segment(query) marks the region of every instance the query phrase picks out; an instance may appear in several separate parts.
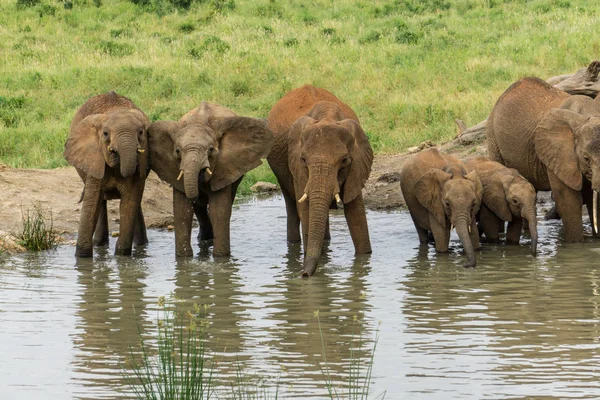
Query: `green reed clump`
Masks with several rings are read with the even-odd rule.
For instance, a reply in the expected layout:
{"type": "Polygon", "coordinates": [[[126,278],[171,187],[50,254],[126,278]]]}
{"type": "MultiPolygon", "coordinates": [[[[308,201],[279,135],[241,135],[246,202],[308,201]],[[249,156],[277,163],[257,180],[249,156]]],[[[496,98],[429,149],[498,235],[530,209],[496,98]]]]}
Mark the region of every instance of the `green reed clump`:
{"type": "Polygon", "coordinates": [[[163,316],[157,319],[158,331],[157,356],[151,356],[149,347],[140,334],[141,356],[130,349],[131,361],[131,371],[123,370],[124,374],[129,386],[138,399],[151,400],[199,400],[210,399],[214,392],[213,377],[214,365],[207,356],[205,341],[208,322],[201,314],[201,309],[198,305],[194,305],[194,312],[188,311],[184,317],[174,311],[170,310],[171,303],[161,296],[158,303],[163,316]]]}
{"type": "MultiPolygon", "coordinates": [[[[317,319],[321,342],[323,357],[323,363],[318,363],[324,377],[328,393],[330,399],[335,400],[345,399],[350,400],[366,400],[369,398],[374,360],[374,356],[379,337],[379,330],[376,331],[370,356],[366,360],[361,355],[364,342],[362,334],[362,323],[355,314],[353,318],[353,323],[351,337],[353,339],[357,338],[358,342],[353,346],[350,347],[350,363],[346,378],[347,382],[347,388],[345,392],[342,388],[337,388],[334,383],[329,372],[330,369],[327,362],[325,343],[318,310],[314,314],[317,319]]],[[[387,392],[384,392],[376,397],[376,399],[384,399],[387,392]]]]}
{"type": "Polygon", "coordinates": [[[53,225],[52,212],[49,210],[49,216],[45,215],[40,204],[35,204],[32,210],[28,209],[24,212],[22,208],[22,230],[12,234],[19,244],[30,251],[41,251],[56,248],[59,242],[59,235],[54,229],[53,225]]]}

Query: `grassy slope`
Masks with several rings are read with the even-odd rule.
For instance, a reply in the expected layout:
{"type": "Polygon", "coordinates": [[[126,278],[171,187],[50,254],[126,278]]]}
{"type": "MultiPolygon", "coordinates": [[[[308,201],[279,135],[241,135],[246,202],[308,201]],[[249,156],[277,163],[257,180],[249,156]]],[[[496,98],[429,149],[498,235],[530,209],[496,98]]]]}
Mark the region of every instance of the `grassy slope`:
{"type": "MultiPolygon", "coordinates": [[[[103,0],[101,7],[76,1],[72,9],[65,9],[62,3],[48,0],[31,7],[17,7],[16,0],[0,0],[0,160],[14,167],[58,167],[66,164],[61,154],[73,113],[88,97],[112,89],[134,100],[153,119],[177,119],[204,99],[223,104],[246,116],[265,117],[273,104],[288,91],[307,82],[329,89],[355,109],[377,152],[396,152],[427,139],[438,141],[455,135],[454,118],[461,118],[472,124],[485,118],[499,95],[511,82],[527,74],[546,77],[575,71],[600,55],[600,40],[596,34],[600,4],[586,0],[539,0],[529,1],[473,0],[389,0],[385,1],[305,0],[200,0],[187,12],[170,10],[164,0],[152,0],[155,9],[143,8],[125,0],[103,0]]],[[[251,180],[270,176],[268,167],[262,167],[251,180]]]]}

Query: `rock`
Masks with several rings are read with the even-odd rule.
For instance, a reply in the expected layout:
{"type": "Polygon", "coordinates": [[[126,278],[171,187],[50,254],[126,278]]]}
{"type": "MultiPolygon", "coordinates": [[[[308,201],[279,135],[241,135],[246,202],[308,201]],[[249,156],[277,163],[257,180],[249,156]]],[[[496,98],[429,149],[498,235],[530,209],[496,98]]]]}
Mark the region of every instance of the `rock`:
{"type": "Polygon", "coordinates": [[[111,231],[111,236],[113,237],[117,237],[119,236],[119,232],[117,231],[113,231],[112,233],[111,231]]]}
{"type": "Polygon", "coordinates": [[[4,252],[11,253],[17,253],[24,252],[27,250],[18,243],[16,238],[10,234],[0,230],[0,253],[4,252]]]}
{"type": "Polygon", "coordinates": [[[257,183],[253,185],[250,189],[253,193],[271,193],[277,191],[278,191],[278,187],[275,184],[267,182],[257,182],[257,183]]]}
{"type": "Polygon", "coordinates": [[[169,225],[166,227],[168,231],[173,231],[174,229],[174,225],[169,225]]]}

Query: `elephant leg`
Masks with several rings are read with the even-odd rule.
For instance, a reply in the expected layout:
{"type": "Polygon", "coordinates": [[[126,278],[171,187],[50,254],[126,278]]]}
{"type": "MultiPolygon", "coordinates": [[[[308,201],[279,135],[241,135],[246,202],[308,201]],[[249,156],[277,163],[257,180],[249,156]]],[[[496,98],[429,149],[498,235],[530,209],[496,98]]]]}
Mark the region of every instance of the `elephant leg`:
{"type": "Polygon", "coordinates": [[[436,251],[442,253],[448,252],[450,236],[450,231],[449,227],[445,227],[441,226],[433,214],[429,213],[429,220],[430,228],[434,238],[436,251]]]}
{"type": "Polygon", "coordinates": [[[473,250],[475,250],[479,249],[480,245],[479,240],[479,233],[476,218],[472,218],[469,235],[473,250]]]}
{"type": "Polygon", "coordinates": [[[115,255],[131,255],[132,247],[136,224],[140,214],[142,197],[144,186],[144,181],[140,182],[136,182],[130,186],[125,190],[121,192],[120,211],[120,222],[119,237],[116,244],[115,251],[115,255]]]}
{"type": "Polygon", "coordinates": [[[505,165],[505,163],[500,151],[499,147],[495,139],[494,135],[489,132],[490,128],[488,124],[488,133],[487,137],[488,151],[488,157],[493,161],[495,161],[501,164],[505,165]]]}
{"type": "Polygon", "coordinates": [[[214,238],[213,228],[209,217],[206,204],[193,203],[194,214],[195,214],[198,220],[199,226],[199,230],[198,239],[202,241],[211,240],[214,238]]]}
{"type": "Polygon", "coordinates": [[[287,222],[287,241],[290,243],[297,243],[301,241],[300,230],[300,221],[299,214],[295,197],[290,194],[282,187],[282,192],[285,202],[286,206],[287,222]]]}
{"type": "Polygon", "coordinates": [[[176,257],[193,257],[193,251],[191,245],[191,236],[193,217],[193,207],[191,202],[187,198],[185,194],[174,188],[173,189],[173,206],[175,239],[176,257]]]}
{"type": "Polygon", "coordinates": [[[488,207],[481,203],[480,212],[480,220],[481,226],[485,235],[486,242],[493,243],[499,243],[499,234],[501,227],[505,223],[493,213],[488,207]]]}
{"type": "Polygon", "coordinates": [[[326,222],[325,233],[324,240],[326,241],[330,241],[331,239],[330,226],[329,215],[326,222]]]}
{"type": "Polygon", "coordinates": [[[564,240],[567,242],[579,242],[583,240],[582,207],[582,196],[580,191],[573,190],[562,182],[549,168],[547,171],[557,210],[563,222],[564,240]]]}
{"type": "Polygon", "coordinates": [[[82,203],[78,233],[75,256],[78,257],[93,257],[93,234],[96,226],[101,205],[102,197],[101,180],[88,176],[85,183],[85,188],[82,203]]]}
{"type": "Polygon", "coordinates": [[[506,244],[511,245],[518,245],[520,240],[521,232],[522,234],[523,219],[519,217],[513,216],[513,220],[508,223],[506,235],[506,244]]]}
{"type": "Polygon", "coordinates": [[[93,242],[95,246],[105,246],[109,244],[108,216],[107,215],[107,200],[101,200],[100,203],[98,215],[98,219],[95,230],[94,235],[93,242]]]}
{"type": "Polygon", "coordinates": [[[134,236],[133,241],[136,246],[146,245],[148,242],[147,232],[146,228],[145,221],[142,210],[140,206],[137,218],[135,224],[134,236]]]}
{"type": "Polygon", "coordinates": [[[230,187],[226,186],[226,187],[209,195],[209,215],[213,228],[214,235],[213,248],[213,256],[218,257],[230,255],[230,221],[232,210],[232,199],[230,187]]]}
{"type": "Polygon", "coordinates": [[[344,212],[356,253],[360,254],[371,253],[372,251],[369,234],[365,208],[362,196],[360,193],[356,198],[344,205],[344,212]]]}
{"type": "Polygon", "coordinates": [[[430,237],[430,233],[427,229],[423,228],[421,228],[417,222],[417,220],[411,211],[409,211],[415,227],[417,231],[419,239],[420,246],[424,246],[427,247],[429,243],[430,237]]]}

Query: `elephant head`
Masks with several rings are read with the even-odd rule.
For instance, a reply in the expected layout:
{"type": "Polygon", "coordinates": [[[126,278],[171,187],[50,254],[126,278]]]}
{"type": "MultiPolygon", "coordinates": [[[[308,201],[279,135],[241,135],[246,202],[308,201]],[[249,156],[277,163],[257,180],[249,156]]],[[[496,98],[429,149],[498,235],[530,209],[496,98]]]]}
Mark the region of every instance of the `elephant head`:
{"type": "Polygon", "coordinates": [[[538,124],[535,129],[533,136],[536,153],[542,163],[550,170],[567,186],[576,191],[581,191],[583,182],[583,176],[589,180],[593,191],[593,224],[597,233],[597,207],[598,191],[600,191],[600,115],[584,115],[565,109],[551,109],[538,124]]]}
{"type": "Polygon", "coordinates": [[[346,118],[336,103],[319,101],[307,115],[298,119],[290,128],[288,136],[288,164],[293,177],[296,199],[299,203],[308,202],[308,213],[305,217],[308,223],[307,238],[305,244],[304,275],[309,276],[316,270],[317,262],[322,250],[329,211],[333,201],[348,203],[354,200],[359,196],[370,173],[373,157],[373,153],[366,135],[356,120],[346,118]]]}
{"type": "Polygon", "coordinates": [[[106,165],[112,168],[119,168],[120,174],[125,178],[132,177],[138,168],[141,179],[146,177],[148,164],[148,147],[147,132],[150,122],[144,113],[136,109],[121,109],[108,114],[95,114],[88,116],[72,127],[65,146],[64,155],[68,162],[72,165],[97,179],[103,179],[106,165]]]}
{"type": "Polygon", "coordinates": [[[169,183],[175,188],[185,193],[189,200],[195,200],[199,194],[199,183],[209,183],[211,191],[217,191],[241,178],[245,173],[261,164],[260,159],[266,157],[273,143],[273,133],[267,129],[265,120],[239,116],[232,113],[227,116],[202,115],[198,114],[188,115],[180,121],[156,121],[149,128],[150,154],[150,165],[160,178],[169,183]]]}
{"type": "Polygon", "coordinates": [[[537,241],[536,192],[533,186],[514,169],[507,168],[490,175],[487,179],[483,181],[484,190],[483,195],[483,202],[500,220],[511,222],[514,216],[521,218],[527,221],[531,236],[531,254],[536,257],[537,251],[537,241]]]}
{"type": "Polygon", "coordinates": [[[416,183],[414,188],[416,197],[420,204],[427,209],[432,217],[443,227],[447,227],[451,230],[452,226],[456,227],[457,232],[467,256],[465,267],[474,267],[476,263],[474,251],[471,239],[471,228],[481,205],[483,193],[483,186],[476,172],[472,171],[467,174],[463,171],[451,171],[452,173],[436,168],[432,168],[425,173],[416,183]]]}

